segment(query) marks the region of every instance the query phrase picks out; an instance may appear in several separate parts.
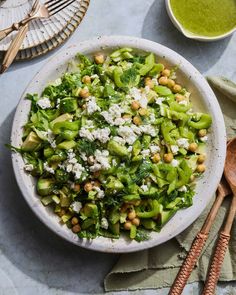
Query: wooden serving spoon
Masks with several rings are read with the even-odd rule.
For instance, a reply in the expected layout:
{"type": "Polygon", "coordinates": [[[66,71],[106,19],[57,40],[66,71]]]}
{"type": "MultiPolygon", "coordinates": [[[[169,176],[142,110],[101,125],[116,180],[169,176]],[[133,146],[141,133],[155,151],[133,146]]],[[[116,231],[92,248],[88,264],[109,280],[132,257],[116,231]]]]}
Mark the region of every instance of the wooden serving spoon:
{"type": "Polygon", "coordinates": [[[227,153],[225,165],[224,172],[225,177],[233,193],[233,196],[230,208],[228,214],[226,222],[220,234],[214,254],[208,273],[208,275],[202,295],[211,295],[215,294],[215,290],[220,274],[221,269],[230,238],[230,234],[233,222],[235,217],[236,211],[236,138],[235,138],[229,142],[227,146],[227,153]]]}
{"type": "MultiPolygon", "coordinates": [[[[216,195],[216,198],[206,219],[201,229],[198,233],[194,240],[188,253],[180,269],[170,290],[168,295],[178,295],[182,294],[184,288],[201,254],[209,234],[210,230],[218,212],[223,202],[224,198],[232,193],[231,189],[226,181],[223,175],[220,183],[219,183],[216,195]]],[[[229,145],[232,142],[228,142],[229,145]]],[[[209,294],[213,295],[210,292],[209,294]]],[[[227,151],[228,153],[228,148],[227,151]]]]}

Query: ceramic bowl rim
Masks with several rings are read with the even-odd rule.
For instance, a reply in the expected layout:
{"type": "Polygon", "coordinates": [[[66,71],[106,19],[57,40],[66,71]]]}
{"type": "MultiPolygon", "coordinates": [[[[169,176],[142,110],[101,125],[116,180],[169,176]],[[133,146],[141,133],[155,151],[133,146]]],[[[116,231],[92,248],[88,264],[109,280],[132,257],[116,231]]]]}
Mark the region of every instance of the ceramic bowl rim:
{"type": "Polygon", "coordinates": [[[186,37],[190,39],[192,39],[205,42],[211,42],[221,40],[228,37],[233,34],[236,30],[236,27],[225,33],[220,35],[209,37],[211,36],[196,35],[189,32],[183,28],[183,27],[177,19],[173,12],[170,2],[170,0],[165,0],[166,7],[168,15],[175,27],[186,37]]]}
{"type": "MultiPolygon", "coordinates": [[[[225,127],[222,113],[216,98],[213,92],[205,79],[190,63],[177,53],[166,47],[157,43],[144,39],[126,36],[105,36],[92,39],[64,49],[60,51],[47,61],[45,65],[38,71],[25,90],[17,107],[12,128],[11,141],[13,145],[19,144],[19,133],[22,132],[21,126],[23,122],[20,121],[22,116],[26,114],[25,103],[25,96],[29,89],[33,89],[40,78],[50,69],[57,66],[59,60],[75,56],[76,51],[84,52],[88,51],[93,52],[105,47],[110,48],[115,48],[123,46],[128,46],[145,51],[150,51],[159,56],[162,52],[171,63],[177,64],[178,62],[182,63],[183,69],[187,71],[186,75],[191,75],[195,77],[193,81],[202,91],[204,100],[208,105],[214,115],[216,127],[221,127],[214,130],[215,141],[217,144],[217,150],[214,155],[217,160],[214,166],[214,179],[212,176],[210,187],[206,188],[204,193],[208,194],[203,200],[201,204],[195,204],[197,212],[190,210],[191,216],[186,220],[177,226],[173,232],[163,233],[163,237],[158,239],[158,234],[156,239],[151,238],[150,241],[146,241],[141,243],[134,242],[128,243],[122,240],[118,246],[113,243],[110,239],[102,240],[96,239],[90,243],[84,239],[75,239],[64,231],[56,229],[51,220],[49,215],[41,215],[43,209],[38,207],[34,198],[36,195],[34,191],[29,188],[29,176],[24,171],[21,155],[12,152],[12,161],[14,171],[18,185],[25,199],[34,212],[42,222],[58,235],[67,240],[79,246],[89,249],[104,252],[116,253],[133,252],[149,248],[163,243],[179,234],[197,219],[210,201],[212,197],[208,195],[213,194],[220,180],[223,170],[226,151],[226,138],[225,127]]],[[[180,217],[183,212],[178,212],[180,217]]]]}

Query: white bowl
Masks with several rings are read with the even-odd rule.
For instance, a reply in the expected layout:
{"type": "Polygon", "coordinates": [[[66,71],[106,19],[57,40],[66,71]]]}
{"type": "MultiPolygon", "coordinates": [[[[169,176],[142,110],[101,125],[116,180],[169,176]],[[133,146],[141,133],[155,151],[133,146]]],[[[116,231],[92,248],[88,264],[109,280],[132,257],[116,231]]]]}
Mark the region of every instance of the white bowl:
{"type": "Polygon", "coordinates": [[[30,108],[30,102],[24,99],[27,93],[40,93],[47,83],[54,80],[66,69],[68,61],[74,57],[77,52],[81,52],[85,54],[92,54],[99,51],[109,52],[119,47],[130,47],[135,48],[139,51],[145,51],[152,52],[157,56],[158,60],[168,66],[178,65],[179,67],[177,74],[179,82],[184,85],[192,92],[193,102],[195,109],[206,112],[212,115],[213,123],[209,137],[207,152],[208,156],[207,161],[207,169],[202,178],[198,181],[193,206],[187,209],[181,210],[166,224],[160,233],[153,232],[150,236],[150,240],[139,243],[135,241],[131,241],[122,237],[117,240],[113,240],[101,237],[89,241],[85,239],[80,239],[65,226],[60,225],[58,217],[48,208],[41,204],[39,196],[35,193],[35,179],[24,172],[24,162],[19,154],[13,153],[12,158],[14,170],[18,184],[24,197],[39,219],[53,231],[63,238],[79,246],[98,251],[119,253],[136,251],[152,247],[162,243],[174,237],[184,230],[194,221],[195,221],[205,208],[211,199],[216,189],[221,177],[224,164],[226,149],[226,138],[224,120],[217,100],[213,92],[204,78],[190,63],[177,53],[159,44],[146,40],[132,37],[112,36],[97,38],[74,45],[58,53],[45,64],[32,80],[22,96],[17,108],[13,124],[11,140],[13,146],[20,146],[22,142],[22,127],[27,121],[30,108]]]}
{"type": "Polygon", "coordinates": [[[177,29],[184,35],[188,38],[193,39],[200,41],[208,42],[211,41],[215,41],[223,39],[229,36],[235,32],[236,31],[236,27],[229,31],[221,35],[211,37],[209,36],[205,36],[199,35],[192,33],[184,28],[177,19],[174,14],[171,7],[170,0],[165,0],[165,1],[167,12],[172,22],[177,29]]]}

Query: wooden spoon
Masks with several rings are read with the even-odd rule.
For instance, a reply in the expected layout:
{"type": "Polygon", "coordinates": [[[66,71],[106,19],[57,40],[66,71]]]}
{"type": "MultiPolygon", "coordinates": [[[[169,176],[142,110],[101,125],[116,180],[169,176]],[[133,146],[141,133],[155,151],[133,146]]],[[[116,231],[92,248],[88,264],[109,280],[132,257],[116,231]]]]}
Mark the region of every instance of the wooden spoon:
{"type": "Polygon", "coordinates": [[[220,234],[214,254],[208,273],[208,275],[202,295],[211,295],[215,294],[215,290],[220,274],[221,269],[230,238],[230,233],[235,216],[236,212],[236,138],[235,138],[229,142],[227,146],[227,153],[224,171],[225,177],[233,193],[233,196],[230,208],[228,214],[226,222],[220,234]]]}
{"type": "Polygon", "coordinates": [[[184,288],[201,254],[213,223],[225,197],[232,193],[230,188],[228,184],[223,176],[217,190],[216,198],[206,219],[201,229],[198,233],[194,240],[188,253],[180,269],[170,290],[168,295],[178,295],[182,294],[184,288]]]}

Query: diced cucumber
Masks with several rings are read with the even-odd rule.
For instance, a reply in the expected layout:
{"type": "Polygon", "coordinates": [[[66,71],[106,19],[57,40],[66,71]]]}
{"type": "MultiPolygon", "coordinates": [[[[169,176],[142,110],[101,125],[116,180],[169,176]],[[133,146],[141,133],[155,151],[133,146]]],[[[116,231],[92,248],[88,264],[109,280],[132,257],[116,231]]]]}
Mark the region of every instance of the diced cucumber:
{"type": "Polygon", "coordinates": [[[37,183],[37,192],[42,196],[46,196],[52,193],[54,186],[55,181],[52,179],[39,178],[39,179],[37,183]]]}
{"type": "Polygon", "coordinates": [[[27,152],[33,151],[37,149],[41,143],[42,142],[40,138],[37,136],[35,132],[31,131],[28,135],[24,142],[23,141],[22,148],[21,146],[22,151],[27,152]]]}

